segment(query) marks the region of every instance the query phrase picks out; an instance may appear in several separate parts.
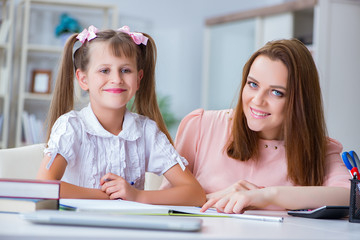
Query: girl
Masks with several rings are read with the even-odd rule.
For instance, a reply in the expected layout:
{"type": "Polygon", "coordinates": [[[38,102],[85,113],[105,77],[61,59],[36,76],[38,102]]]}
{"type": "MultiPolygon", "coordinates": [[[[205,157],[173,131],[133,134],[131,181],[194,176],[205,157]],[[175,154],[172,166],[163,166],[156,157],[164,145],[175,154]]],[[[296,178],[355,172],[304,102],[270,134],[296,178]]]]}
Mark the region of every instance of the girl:
{"type": "Polygon", "coordinates": [[[202,211],[213,206],[223,213],[240,213],[248,209],[294,209],[313,208],[325,205],[349,205],[349,174],[340,157],[342,146],[339,142],[327,137],[318,74],[311,53],[300,41],[293,39],[270,42],[253,54],[244,67],[240,96],[234,110],[209,111],[197,110],[185,117],[179,127],[176,142],[177,151],[189,161],[189,168],[203,187],[207,194],[208,202],[203,206],[202,211]]]}
{"type": "Polygon", "coordinates": [[[44,157],[38,173],[38,179],[62,179],[60,195],[63,198],[104,198],[129,200],[153,204],[194,205],[202,205],[205,201],[205,195],[200,185],[184,165],[188,162],[173,149],[171,138],[166,128],[157,104],[155,90],[155,75],[156,47],[152,38],[148,34],[130,32],[128,26],[115,30],[99,31],[91,25],[88,30],[84,29],[82,33],[73,35],[66,43],[49,113],[49,121],[48,142],[44,157]],[[162,174],[170,181],[173,187],[171,189],[155,191],[144,191],[145,171],[162,174]],[[80,87],[89,93],[90,104],[80,111],[72,111],[74,99],[73,87],[74,71],[80,87]],[[134,104],[138,114],[128,111],[125,106],[135,94],[134,104]],[[83,44],[72,54],[73,46],[78,39],[83,44]]]}

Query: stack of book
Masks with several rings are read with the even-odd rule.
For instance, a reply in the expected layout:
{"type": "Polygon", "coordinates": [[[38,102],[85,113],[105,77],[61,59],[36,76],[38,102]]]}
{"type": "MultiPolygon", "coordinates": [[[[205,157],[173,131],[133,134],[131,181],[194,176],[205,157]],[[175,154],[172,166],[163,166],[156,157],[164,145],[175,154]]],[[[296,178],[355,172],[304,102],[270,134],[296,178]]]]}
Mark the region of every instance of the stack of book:
{"type": "Polygon", "coordinates": [[[58,209],[59,203],[60,185],[60,181],[45,180],[13,179],[4,178],[0,178],[0,212],[16,212],[20,213],[33,211],[41,209],[58,209]]]}

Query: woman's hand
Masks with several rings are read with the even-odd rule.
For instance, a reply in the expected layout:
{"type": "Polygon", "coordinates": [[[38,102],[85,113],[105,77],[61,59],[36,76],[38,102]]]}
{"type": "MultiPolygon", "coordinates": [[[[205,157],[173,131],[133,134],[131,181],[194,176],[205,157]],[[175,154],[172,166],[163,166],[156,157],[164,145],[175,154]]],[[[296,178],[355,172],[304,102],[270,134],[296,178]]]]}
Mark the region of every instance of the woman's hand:
{"type": "Polygon", "coordinates": [[[252,209],[261,208],[267,206],[270,202],[269,194],[266,188],[261,188],[257,188],[249,189],[242,188],[241,190],[228,193],[228,194],[219,198],[212,198],[207,201],[202,207],[200,211],[205,212],[208,208],[212,207],[216,208],[218,212],[231,213],[242,213],[247,210],[252,209]]]}
{"type": "Polygon", "coordinates": [[[237,192],[240,191],[252,190],[256,189],[265,188],[261,186],[258,186],[245,180],[241,180],[233,184],[227,188],[223,190],[216,192],[208,194],[207,195],[207,199],[219,199],[231,193],[237,192]]]}
{"type": "Polygon", "coordinates": [[[136,199],[140,191],[131,186],[125,179],[115,174],[111,173],[107,173],[101,178],[100,183],[102,185],[101,190],[106,193],[109,197],[111,199],[121,199],[125,200],[136,201],[136,199]]]}

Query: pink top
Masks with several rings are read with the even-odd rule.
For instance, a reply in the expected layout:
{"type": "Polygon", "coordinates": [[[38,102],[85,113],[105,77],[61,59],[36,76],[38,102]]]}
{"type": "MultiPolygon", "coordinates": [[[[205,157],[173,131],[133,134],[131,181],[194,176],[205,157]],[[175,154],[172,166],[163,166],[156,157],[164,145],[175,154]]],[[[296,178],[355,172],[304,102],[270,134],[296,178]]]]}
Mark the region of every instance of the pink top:
{"type": "MultiPolygon", "coordinates": [[[[232,110],[206,111],[199,109],[192,112],[183,119],[179,127],[175,142],[176,148],[179,153],[188,160],[190,169],[207,193],[210,193],[221,190],[240,180],[246,180],[259,186],[290,186],[294,185],[287,177],[287,166],[283,141],[269,140],[260,140],[260,161],[240,161],[228,157],[224,147],[228,140],[232,126],[232,110]]],[[[328,147],[326,158],[327,164],[324,186],[336,186],[350,188],[350,175],[342,161],[340,155],[343,146],[337,141],[329,138],[328,147]]]]}

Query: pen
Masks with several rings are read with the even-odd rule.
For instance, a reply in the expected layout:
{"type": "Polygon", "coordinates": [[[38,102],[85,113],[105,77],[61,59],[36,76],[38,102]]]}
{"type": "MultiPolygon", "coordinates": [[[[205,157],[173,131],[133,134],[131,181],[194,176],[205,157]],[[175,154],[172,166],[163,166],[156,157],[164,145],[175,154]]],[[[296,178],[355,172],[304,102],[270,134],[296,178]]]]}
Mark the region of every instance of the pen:
{"type": "MultiPolygon", "coordinates": [[[[135,183],[136,182],[132,181],[128,183],[131,185],[134,185],[135,183]]],[[[108,178],[103,181],[107,182],[112,180],[110,179],[108,179],[108,178]]]]}
{"type": "Polygon", "coordinates": [[[279,217],[265,216],[256,215],[240,214],[226,214],[230,217],[242,219],[253,220],[265,221],[272,222],[283,222],[283,217],[279,217]]]}
{"type": "Polygon", "coordinates": [[[272,222],[283,222],[284,218],[282,217],[265,216],[261,215],[240,214],[234,214],[218,213],[215,209],[209,208],[207,211],[208,214],[204,215],[204,216],[213,214],[210,212],[214,212],[214,216],[219,216],[236,218],[240,219],[253,220],[263,221],[272,222]]]}

